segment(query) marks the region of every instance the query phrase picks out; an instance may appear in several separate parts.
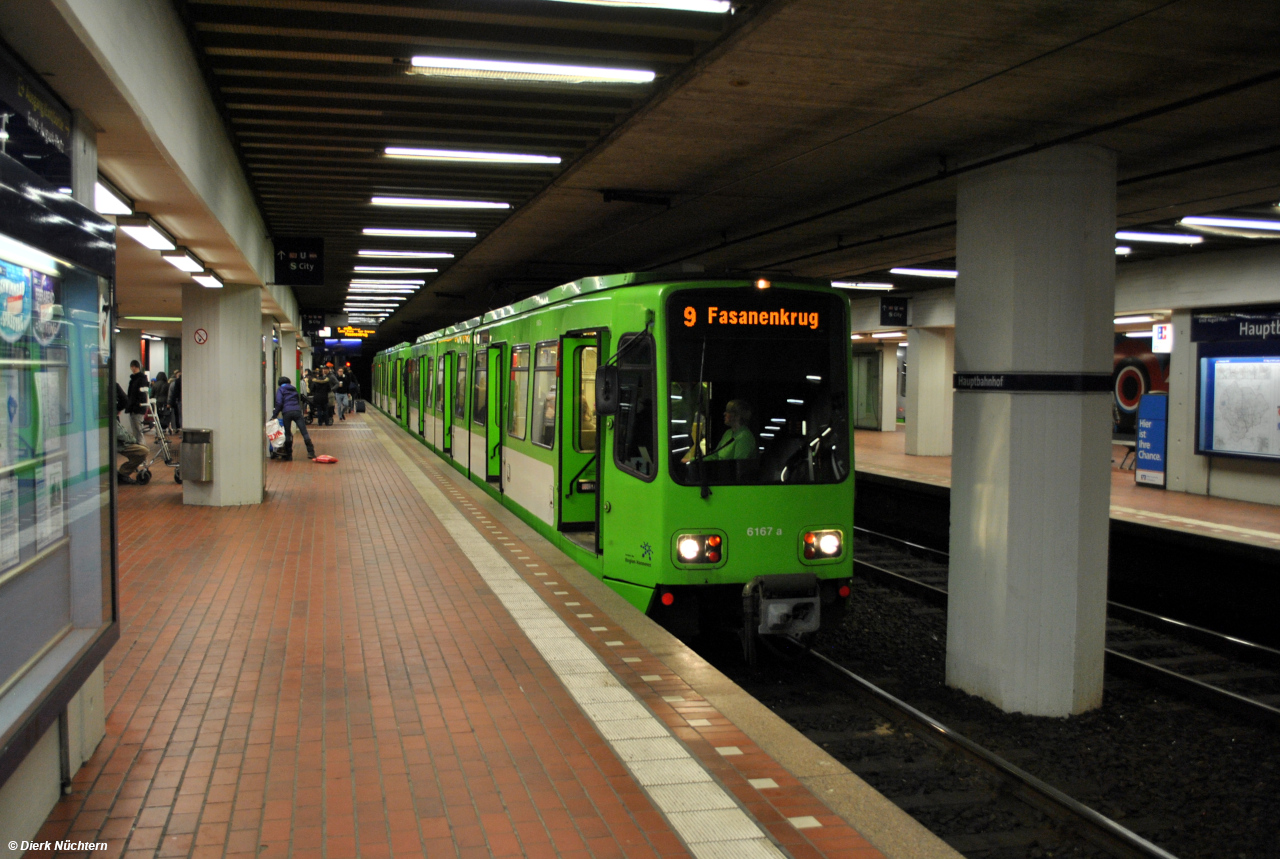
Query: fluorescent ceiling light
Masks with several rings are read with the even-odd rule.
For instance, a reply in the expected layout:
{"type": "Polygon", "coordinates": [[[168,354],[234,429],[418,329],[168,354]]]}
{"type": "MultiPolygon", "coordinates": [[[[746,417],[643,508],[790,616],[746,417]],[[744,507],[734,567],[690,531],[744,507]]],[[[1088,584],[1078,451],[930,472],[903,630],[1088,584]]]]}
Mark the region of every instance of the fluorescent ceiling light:
{"type": "Polygon", "coordinates": [[[1259,230],[1280,232],[1280,220],[1250,219],[1237,218],[1192,216],[1183,218],[1178,222],[1182,225],[1216,227],[1245,230],[1259,230]]]}
{"type": "Polygon", "coordinates": [[[131,321],[166,322],[182,322],[182,317],[139,316],[138,316],[127,316],[122,318],[131,321]]]}
{"type": "Polygon", "coordinates": [[[152,250],[166,251],[177,249],[176,241],[147,215],[142,213],[131,216],[118,218],[117,227],[122,230],[144,246],[152,250]]]}
{"type": "Polygon", "coordinates": [[[418,251],[369,250],[358,250],[357,255],[363,257],[386,258],[421,259],[436,258],[442,259],[453,258],[454,254],[446,252],[418,251]]]}
{"type": "Polygon", "coordinates": [[[864,335],[858,334],[854,334],[852,335],[851,336],[851,340],[859,340],[864,339],[864,335]]]}
{"type": "Polygon", "coordinates": [[[888,291],[893,289],[894,285],[890,283],[858,282],[831,281],[831,285],[836,288],[843,289],[861,290],[888,291]]]}
{"type": "Polygon", "coordinates": [[[439,270],[435,268],[424,268],[381,266],[364,266],[358,265],[354,267],[354,271],[368,273],[397,273],[401,274],[422,273],[435,273],[439,270]]]}
{"type": "Polygon", "coordinates": [[[893,338],[897,338],[905,336],[904,331],[891,331],[889,332],[880,332],[872,333],[871,337],[876,339],[893,338]]]}
{"type": "Polygon", "coordinates": [[[349,286],[348,289],[350,293],[360,293],[381,294],[385,293],[398,294],[409,294],[416,291],[417,287],[378,287],[361,285],[359,286],[349,286]]]}
{"type": "Polygon", "coordinates": [[[215,273],[206,271],[206,272],[193,275],[193,280],[208,288],[223,288],[223,281],[215,273]]]}
{"type": "Polygon", "coordinates": [[[568,2],[584,4],[627,8],[668,9],[682,11],[717,13],[726,13],[731,11],[731,3],[727,0],[559,0],[559,2],[568,2]]]}
{"type": "Polygon", "coordinates": [[[1153,338],[1153,331],[1134,331],[1132,332],[1127,332],[1125,337],[1138,339],[1139,338],[1153,338]]]}
{"type": "Polygon", "coordinates": [[[472,239],[476,238],[476,232],[470,231],[431,230],[415,229],[383,228],[363,228],[363,234],[368,235],[431,238],[459,238],[472,239]]]}
{"type": "Polygon", "coordinates": [[[925,268],[892,268],[889,273],[893,274],[941,278],[956,278],[959,272],[952,270],[933,269],[925,268]]]}
{"type": "Polygon", "coordinates": [[[347,304],[398,304],[406,300],[406,296],[352,296],[348,295],[345,300],[347,304]]]}
{"type": "Polygon", "coordinates": [[[61,276],[60,267],[67,265],[58,259],[24,243],[0,234],[0,258],[21,267],[38,271],[53,277],[61,276]]]}
{"type": "Polygon", "coordinates": [[[71,196],[73,193],[73,189],[68,186],[63,186],[58,189],[58,193],[67,196],[71,196]]]}
{"type": "Polygon", "coordinates": [[[561,164],[561,157],[544,155],[440,149],[430,148],[398,147],[386,147],[384,151],[387,157],[439,161],[526,164],[561,164]]]}
{"type": "Polygon", "coordinates": [[[425,284],[425,280],[417,279],[371,279],[353,278],[349,283],[353,286],[359,285],[366,286],[420,286],[425,284]]]}
{"type": "Polygon", "coordinates": [[[652,82],[656,76],[653,71],[478,59],[423,56],[416,56],[411,59],[410,74],[456,77],[494,79],[514,81],[540,81],[570,83],[627,83],[638,84],[652,82]]]}
{"type": "Polygon", "coordinates": [[[1126,256],[1132,254],[1132,248],[1125,246],[1117,246],[1115,249],[1115,254],[1118,256],[1126,256]]]}
{"type": "Polygon", "coordinates": [[[1127,241],[1191,245],[1201,243],[1205,240],[1201,236],[1177,233],[1156,233],[1125,231],[1119,231],[1115,233],[1115,238],[1127,241]]]}
{"type": "Polygon", "coordinates": [[[204,267],[202,262],[185,247],[178,247],[173,250],[162,252],[161,258],[183,272],[194,273],[203,271],[204,267]]]}
{"type": "Polygon", "coordinates": [[[510,204],[505,202],[482,201],[472,200],[458,200],[427,198],[409,198],[376,196],[371,198],[371,205],[394,207],[423,208],[458,209],[511,209],[510,204]]]}
{"type": "Polygon", "coordinates": [[[1125,316],[1115,317],[1113,322],[1118,325],[1148,323],[1158,321],[1158,317],[1151,315],[1133,315],[1131,316],[1125,316]]]}
{"type": "Polygon", "coordinates": [[[109,183],[100,177],[95,183],[94,192],[94,208],[99,214],[110,215],[132,215],[132,202],[109,183]]]}

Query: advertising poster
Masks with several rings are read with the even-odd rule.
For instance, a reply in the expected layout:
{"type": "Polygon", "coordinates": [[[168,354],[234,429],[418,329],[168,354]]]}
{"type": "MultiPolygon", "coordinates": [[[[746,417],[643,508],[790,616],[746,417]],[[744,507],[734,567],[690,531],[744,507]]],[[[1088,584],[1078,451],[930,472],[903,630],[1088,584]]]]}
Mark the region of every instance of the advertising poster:
{"type": "Polygon", "coordinates": [[[0,408],[3,408],[3,418],[0,418],[0,468],[12,466],[18,462],[18,433],[20,414],[21,376],[18,370],[0,370],[0,408]]]}
{"type": "Polygon", "coordinates": [[[36,489],[37,513],[36,529],[37,551],[41,551],[62,537],[64,528],[63,463],[59,461],[47,463],[37,467],[35,485],[36,489]]]}
{"type": "Polygon", "coordinates": [[[0,571],[6,570],[19,563],[20,551],[18,495],[17,479],[11,474],[0,478],[0,571]]]}
{"type": "Polygon", "coordinates": [[[59,333],[62,323],[58,295],[58,280],[40,272],[30,272],[32,302],[33,332],[36,339],[40,344],[46,346],[50,345],[59,333]]]}
{"type": "Polygon", "coordinates": [[[62,444],[60,426],[63,422],[62,417],[63,404],[62,400],[63,378],[59,371],[42,371],[33,374],[36,389],[41,441],[41,453],[48,454],[60,451],[62,444]]]}
{"type": "Polygon", "coordinates": [[[27,269],[0,260],[0,336],[5,342],[14,343],[20,340],[26,332],[31,314],[31,301],[30,296],[31,286],[30,273],[27,269]]]}
{"type": "Polygon", "coordinates": [[[1167,416],[1168,398],[1166,394],[1146,394],[1142,399],[1137,412],[1137,434],[1135,452],[1135,481],[1140,484],[1164,488],[1166,479],[1167,416]]]}

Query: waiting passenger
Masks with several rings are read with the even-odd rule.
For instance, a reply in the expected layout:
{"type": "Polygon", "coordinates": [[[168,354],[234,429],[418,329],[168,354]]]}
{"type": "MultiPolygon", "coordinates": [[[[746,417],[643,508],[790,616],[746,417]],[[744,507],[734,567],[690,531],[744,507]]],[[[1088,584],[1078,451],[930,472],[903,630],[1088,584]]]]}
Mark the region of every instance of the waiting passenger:
{"type": "Polygon", "coordinates": [[[137,438],[121,422],[120,417],[129,402],[127,396],[117,383],[116,453],[127,458],[125,462],[119,466],[117,476],[119,484],[130,485],[138,483],[134,475],[147,458],[149,451],[147,447],[139,443],[137,438]]]}
{"type": "MultiPolygon", "coordinates": [[[[724,415],[724,422],[727,428],[718,444],[701,459],[705,461],[747,460],[755,458],[758,452],[755,437],[746,425],[752,415],[747,401],[735,399],[726,404],[724,415]]],[[[694,458],[696,448],[686,453],[681,461],[688,462],[694,458]]]]}

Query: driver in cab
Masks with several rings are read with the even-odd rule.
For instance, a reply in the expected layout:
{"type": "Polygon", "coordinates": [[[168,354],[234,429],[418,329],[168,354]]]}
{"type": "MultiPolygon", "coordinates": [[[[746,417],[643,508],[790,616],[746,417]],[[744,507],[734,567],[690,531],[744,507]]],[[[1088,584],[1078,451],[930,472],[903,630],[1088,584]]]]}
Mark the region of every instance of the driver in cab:
{"type": "MultiPolygon", "coordinates": [[[[703,461],[751,460],[756,454],[757,450],[755,437],[746,425],[751,416],[751,409],[745,401],[736,399],[728,402],[725,407],[724,422],[727,428],[717,445],[708,453],[702,457],[703,461]]],[[[694,459],[696,447],[691,449],[682,457],[682,462],[687,463],[694,459]]]]}

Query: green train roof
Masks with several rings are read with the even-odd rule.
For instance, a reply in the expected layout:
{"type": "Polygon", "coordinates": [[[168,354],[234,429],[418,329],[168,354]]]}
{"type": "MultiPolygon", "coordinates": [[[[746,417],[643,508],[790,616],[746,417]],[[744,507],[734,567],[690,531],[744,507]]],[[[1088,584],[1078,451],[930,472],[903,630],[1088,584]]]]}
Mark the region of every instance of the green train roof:
{"type": "MultiPolygon", "coordinates": [[[[623,287],[671,281],[696,280],[708,281],[749,280],[756,276],[750,273],[719,274],[711,275],[696,273],[640,272],[588,277],[570,282],[483,314],[419,336],[412,345],[421,344],[467,332],[482,325],[502,320],[587,294],[623,287]]],[[[787,276],[785,281],[795,283],[830,286],[830,280],[787,276]]],[[[412,344],[405,342],[381,351],[378,356],[398,351],[412,344]]]]}

